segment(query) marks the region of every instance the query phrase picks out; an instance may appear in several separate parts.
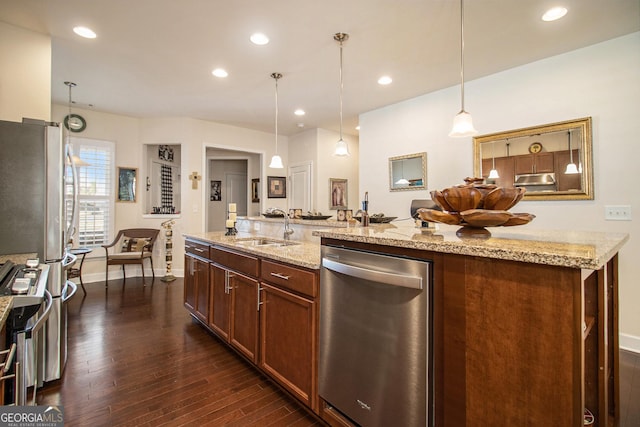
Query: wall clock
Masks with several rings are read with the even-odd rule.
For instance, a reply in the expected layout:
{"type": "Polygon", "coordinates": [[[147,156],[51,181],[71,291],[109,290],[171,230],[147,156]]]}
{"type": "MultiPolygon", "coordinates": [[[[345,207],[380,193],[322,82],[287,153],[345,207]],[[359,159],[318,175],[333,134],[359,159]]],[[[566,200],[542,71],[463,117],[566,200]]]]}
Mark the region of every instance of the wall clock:
{"type": "Polygon", "coordinates": [[[81,116],[77,114],[70,114],[64,117],[64,125],[69,131],[77,133],[86,130],[86,120],[81,116]]]}
{"type": "Polygon", "coordinates": [[[528,147],[529,152],[535,154],[541,152],[543,147],[541,143],[539,142],[534,142],[528,147]]]}

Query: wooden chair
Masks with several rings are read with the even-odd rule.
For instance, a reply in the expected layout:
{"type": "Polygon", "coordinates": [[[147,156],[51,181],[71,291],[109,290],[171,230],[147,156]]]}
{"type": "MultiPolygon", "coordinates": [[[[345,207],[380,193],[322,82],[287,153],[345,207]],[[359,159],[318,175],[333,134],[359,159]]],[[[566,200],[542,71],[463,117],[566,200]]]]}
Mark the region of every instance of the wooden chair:
{"type": "Polygon", "coordinates": [[[154,244],[159,233],[159,229],[135,228],[133,229],[124,229],[119,231],[113,242],[107,245],[101,245],[105,248],[106,254],[106,281],[105,285],[108,286],[108,270],[110,265],[122,265],[123,273],[123,278],[126,279],[125,272],[125,265],[130,264],[137,264],[141,265],[143,281],[144,283],[144,267],[143,263],[146,258],[150,260],[153,278],[155,278],[155,274],[153,270],[153,265],[152,256],[154,244]]]}

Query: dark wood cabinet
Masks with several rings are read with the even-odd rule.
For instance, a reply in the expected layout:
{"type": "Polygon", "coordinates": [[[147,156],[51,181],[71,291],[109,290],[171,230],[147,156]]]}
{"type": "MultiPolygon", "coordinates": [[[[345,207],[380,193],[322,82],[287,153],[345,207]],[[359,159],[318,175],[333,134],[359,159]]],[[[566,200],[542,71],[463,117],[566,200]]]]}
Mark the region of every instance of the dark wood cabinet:
{"type": "Polygon", "coordinates": [[[230,297],[228,277],[228,271],[212,263],[210,266],[210,278],[211,286],[209,326],[216,334],[226,341],[229,341],[230,321],[230,297]]]}
{"type": "Polygon", "coordinates": [[[317,320],[318,316],[317,303],[314,298],[318,290],[317,273],[281,264],[263,260],[262,272],[260,318],[260,333],[261,347],[259,366],[290,392],[312,409],[317,410],[317,320]]]}
{"type": "Polygon", "coordinates": [[[228,272],[229,289],[231,297],[229,342],[233,346],[248,359],[257,364],[258,344],[258,281],[254,279],[235,273],[228,272]]]}
{"type": "Polygon", "coordinates": [[[186,308],[190,310],[193,314],[203,321],[207,323],[209,314],[209,266],[207,260],[201,259],[191,254],[187,253],[185,257],[184,303],[186,308]]]}
{"type": "Polygon", "coordinates": [[[543,173],[547,172],[548,173],[554,172],[554,152],[540,152],[542,153],[523,155],[513,156],[514,160],[514,168],[515,174],[543,173]]]}
{"type": "Polygon", "coordinates": [[[494,159],[483,159],[482,164],[482,174],[487,183],[492,183],[500,187],[513,187],[515,174],[514,173],[514,157],[501,157],[495,159],[495,167],[500,177],[496,179],[487,179],[494,163],[494,159]]]}

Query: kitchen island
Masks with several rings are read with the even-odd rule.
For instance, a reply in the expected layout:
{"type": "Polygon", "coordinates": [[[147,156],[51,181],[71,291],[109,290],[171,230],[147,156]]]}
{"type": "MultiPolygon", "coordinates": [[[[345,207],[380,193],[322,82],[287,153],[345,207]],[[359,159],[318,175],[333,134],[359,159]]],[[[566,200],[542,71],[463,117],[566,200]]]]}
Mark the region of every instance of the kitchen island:
{"type": "MultiPolygon", "coordinates": [[[[389,225],[364,228],[336,229],[313,232],[326,245],[432,261],[431,301],[432,341],[431,347],[433,376],[430,390],[435,426],[536,425],[583,426],[585,409],[594,414],[597,426],[616,426],[619,418],[618,319],[618,252],[629,236],[621,234],[530,230],[523,228],[491,229],[491,237],[470,237],[460,233],[457,226],[439,226],[437,231],[389,225]]],[[[339,417],[321,403],[320,407],[323,417],[340,421],[339,417]]]]}

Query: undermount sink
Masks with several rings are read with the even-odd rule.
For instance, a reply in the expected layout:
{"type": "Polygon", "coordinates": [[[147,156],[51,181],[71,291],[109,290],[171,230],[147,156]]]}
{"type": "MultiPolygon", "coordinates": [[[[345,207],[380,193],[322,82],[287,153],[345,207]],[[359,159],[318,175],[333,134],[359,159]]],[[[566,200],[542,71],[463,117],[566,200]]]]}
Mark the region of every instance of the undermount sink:
{"type": "Polygon", "coordinates": [[[255,238],[237,239],[236,243],[243,246],[268,247],[280,247],[298,245],[299,243],[297,242],[280,240],[262,237],[257,237],[255,238]]]}

